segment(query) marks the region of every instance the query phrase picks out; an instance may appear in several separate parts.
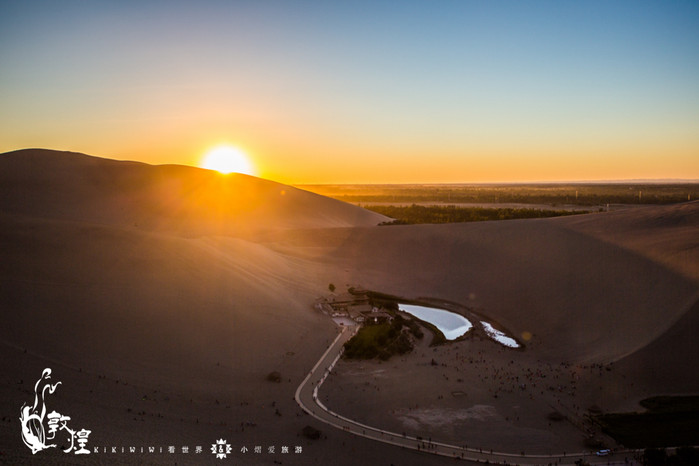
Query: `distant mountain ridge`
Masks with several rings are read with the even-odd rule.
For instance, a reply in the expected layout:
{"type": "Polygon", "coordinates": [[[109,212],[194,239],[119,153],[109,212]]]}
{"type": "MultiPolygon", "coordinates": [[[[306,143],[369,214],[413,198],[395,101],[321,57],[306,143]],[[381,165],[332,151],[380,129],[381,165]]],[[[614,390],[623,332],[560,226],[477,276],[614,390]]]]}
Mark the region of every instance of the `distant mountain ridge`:
{"type": "Polygon", "coordinates": [[[384,221],[385,217],[348,204],[274,182],[242,174],[221,175],[212,171],[180,165],[151,165],[139,162],[110,160],[79,153],[39,149],[27,149],[0,154],[0,211],[27,216],[161,230],[189,235],[216,234],[250,234],[263,229],[372,226],[384,221]]]}

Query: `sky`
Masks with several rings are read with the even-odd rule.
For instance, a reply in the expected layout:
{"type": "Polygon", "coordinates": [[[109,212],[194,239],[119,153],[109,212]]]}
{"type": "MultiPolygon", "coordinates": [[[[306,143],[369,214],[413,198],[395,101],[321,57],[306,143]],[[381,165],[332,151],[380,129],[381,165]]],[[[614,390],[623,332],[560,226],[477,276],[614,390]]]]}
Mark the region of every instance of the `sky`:
{"type": "Polygon", "coordinates": [[[1,0],[0,5],[0,152],[32,147],[75,151],[119,160],[198,165],[209,148],[223,144],[236,146],[247,154],[258,176],[286,183],[442,183],[699,178],[699,1],[635,1],[529,1],[299,1],[63,1],[1,0]]]}

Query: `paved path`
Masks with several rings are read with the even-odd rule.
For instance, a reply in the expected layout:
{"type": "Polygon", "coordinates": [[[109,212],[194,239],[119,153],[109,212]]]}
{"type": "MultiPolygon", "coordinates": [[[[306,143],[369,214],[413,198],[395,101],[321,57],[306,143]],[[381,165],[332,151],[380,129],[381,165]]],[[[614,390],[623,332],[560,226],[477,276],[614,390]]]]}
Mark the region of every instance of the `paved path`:
{"type": "Polygon", "coordinates": [[[357,331],[358,327],[342,327],[341,332],[302,382],[296,391],[295,398],[303,410],[317,419],[349,433],[382,442],[427,453],[479,462],[489,462],[490,464],[547,465],[551,464],[574,465],[575,461],[583,458],[591,464],[625,464],[625,457],[632,458],[635,452],[630,450],[620,451],[611,456],[599,457],[589,452],[583,453],[551,455],[525,455],[468,448],[390,432],[360,423],[333,412],[322,404],[318,395],[319,389],[342,354],[343,346],[357,331]]]}

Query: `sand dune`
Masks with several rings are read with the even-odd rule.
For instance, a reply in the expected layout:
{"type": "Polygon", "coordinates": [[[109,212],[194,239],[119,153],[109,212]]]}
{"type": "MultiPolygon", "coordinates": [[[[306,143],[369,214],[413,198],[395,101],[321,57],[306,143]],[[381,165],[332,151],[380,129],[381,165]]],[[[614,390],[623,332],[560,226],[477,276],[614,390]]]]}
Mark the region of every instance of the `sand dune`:
{"type": "Polygon", "coordinates": [[[595,216],[569,217],[560,221],[570,228],[619,246],[658,262],[671,269],[699,283],[699,240],[696,233],[699,228],[699,200],[671,206],[656,206],[644,208],[638,211],[634,210],[621,211],[605,214],[602,220],[595,216]]]}
{"type": "MultiPolygon", "coordinates": [[[[111,161],[78,154],[30,150],[0,155],[0,306],[3,324],[0,330],[2,416],[13,421],[0,423],[0,448],[10,462],[25,461],[32,455],[21,443],[15,419],[22,403],[30,401],[32,385],[45,366],[53,367],[65,394],[62,403],[94,431],[93,445],[151,442],[205,444],[223,436],[238,445],[302,444],[307,454],[284,458],[284,464],[386,462],[426,465],[439,460],[322,429],[329,438],[314,442],[297,436],[309,422],[293,400],[293,392],[336,333],[334,324],[311,307],[315,299],[327,292],[328,284],[361,286],[409,298],[427,297],[460,303],[490,318],[517,336],[532,333],[520,365],[613,362],[636,384],[633,396],[698,389],[695,376],[677,384],[683,373],[699,373],[694,337],[697,321],[697,247],[698,203],[569,218],[464,224],[375,227],[385,218],[359,208],[268,181],[242,176],[225,177],[194,168],[111,161]],[[282,372],[281,384],[264,380],[271,371],[282,372]],[[242,421],[252,421],[258,426],[245,428],[242,421]]],[[[420,375],[407,393],[387,395],[386,406],[393,400],[434,398],[433,390],[449,390],[449,383],[420,375]]],[[[390,426],[390,415],[372,403],[344,408],[390,426]]],[[[481,343],[465,343],[470,350],[488,350],[481,343]]],[[[145,457],[146,461],[170,463],[168,458],[145,457]]],[[[450,349],[442,349],[439,356],[451,362],[450,349]]],[[[334,402],[348,404],[349,390],[334,402]]],[[[505,363],[515,356],[498,352],[505,363]]]]}
{"type": "Polygon", "coordinates": [[[616,364],[620,371],[628,374],[629,379],[642,386],[650,393],[695,393],[699,385],[699,364],[693,356],[699,354],[699,340],[696,336],[699,325],[699,301],[689,311],[682,315],[680,319],[658,338],[636,352],[620,360],[616,364]]]}
{"type": "Polygon", "coordinates": [[[305,228],[376,225],[387,218],[351,205],[277,183],[241,174],[222,175],[211,171],[182,166],[153,166],[136,162],[122,162],[73,153],[30,148],[0,155],[0,210],[38,217],[88,222],[189,235],[220,234],[250,235],[264,229],[305,228]]]}
{"type": "MultiPolygon", "coordinates": [[[[330,232],[324,237],[315,237],[316,241],[297,232],[288,232],[287,242],[275,241],[271,245],[288,251],[293,246],[324,245],[329,264],[340,264],[346,271],[337,281],[357,284],[408,298],[428,297],[453,301],[471,307],[503,325],[518,336],[526,331],[535,335],[529,346],[545,355],[575,361],[609,362],[635,351],[662,334],[692,306],[697,298],[697,283],[654,260],[574,229],[559,219],[548,219],[468,224],[397,226],[330,232]]],[[[606,215],[589,215],[589,222],[605,225],[606,215]]],[[[687,236],[690,246],[695,237],[687,236]]],[[[686,247],[674,242],[673,247],[686,247]]]]}
{"type": "MultiPolygon", "coordinates": [[[[89,224],[2,215],[0,244],[7,245],[0,268],[2,320],[0,331],[0,394],[3,400],[2,417],[13,421],[0,424],[0,451],[10,464],[35,460],[21,442],[17,420],[20,406],[33,400],[33,385],[44,367],[52,367],[56,380],[63,381],[50,405],[92,431],[91,446],[167,445],[203,445],[208,459],[211,442],[222,437],[238,446],[301,445],[307,453],[285,463],[300,464],[321,460],[330,453],[297,436],[307,423],[293,399],[293,392],[336,331],[327,317],[314,313],[310,303],[327,288],[311,275],[313,268],[237,238],[188,238],[89,224]],[[271,383],[265,379],[272,370],[282,373],[282,383],[271,383]],[[243,422],[253,422],[257,427],[240,427],[243,422]]],[[[171,457],[117,457],[116,463],[173,463],[171,457]]],[[[65,464],[66,458],[53,451],[41,457],[40,464],[65,464]]],[[[177,463],[201,464],[201,458],[177,456],[177,463]]],[[[341,441],[331,436],[329,441],[335,450],[341,441]]],[[[258,459],[264,465],[269,458],[258,459]]]]}
{"type": "MultiPolygon", "coordinates": [[[[95,432],[93,445],[171,444],[195,441],[208,450],[213,439],[225,437],[250,444],[310,446],[307,440],[295,438],[307,422],[293,399],[294,390],[335,332],[333,322],[314,312],[311,303],[328,288],[315,265],[283,255],[239,237],[265,230],[296,227],[312,228],[375,224],[384,218],[361,209],[279,184],[244,176],[222,177],[212,172],[182,167],[157,167],[47,151],[26,151],[0,156],[0,243],[4,252],[0,267],[2,321],[1,329],[3,419],[13,419],[0,425],[0,450],[10,462],[30,460],[32,454],[22,445],[16,420],[19,407],[33,399],[33,384],[45,366],[52,367],[71,401],[66,409],[83,413],[95,432]],[[267,382],[266,375],[277,370],[284,376],[281,384],[267,382]],[[262,427],[243,433],[239,423],[249,420],[262,427]]],[[[297,465],[327,454],[312,451],[295,459],[297,465]]],[[[173,460],[145,457],[145,461],[169,463],[173,460]]],[[[48,456],[60,464],[65,458],[48,456]]]]}

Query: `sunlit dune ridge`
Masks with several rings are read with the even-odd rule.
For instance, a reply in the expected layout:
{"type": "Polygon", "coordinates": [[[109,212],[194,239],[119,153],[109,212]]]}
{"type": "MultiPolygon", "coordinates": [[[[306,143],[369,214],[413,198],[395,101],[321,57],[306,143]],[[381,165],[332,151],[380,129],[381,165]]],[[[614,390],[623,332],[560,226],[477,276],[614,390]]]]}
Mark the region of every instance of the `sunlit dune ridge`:
{"type": "Polygon", "coordinates": [[[141,163],[107,160],[76,153],[31,149],[0,155],[0,209],[6,212],[17,212],[40,217],[79,220],[115,225],[198,234],[210,233],[243,234],[265,229],[358,226],[376,225],[387,218],[359,208],[278,183],[240,174],[221,175],[215,172],[191,167],[171,165],[153,166],[141,163]]]}

